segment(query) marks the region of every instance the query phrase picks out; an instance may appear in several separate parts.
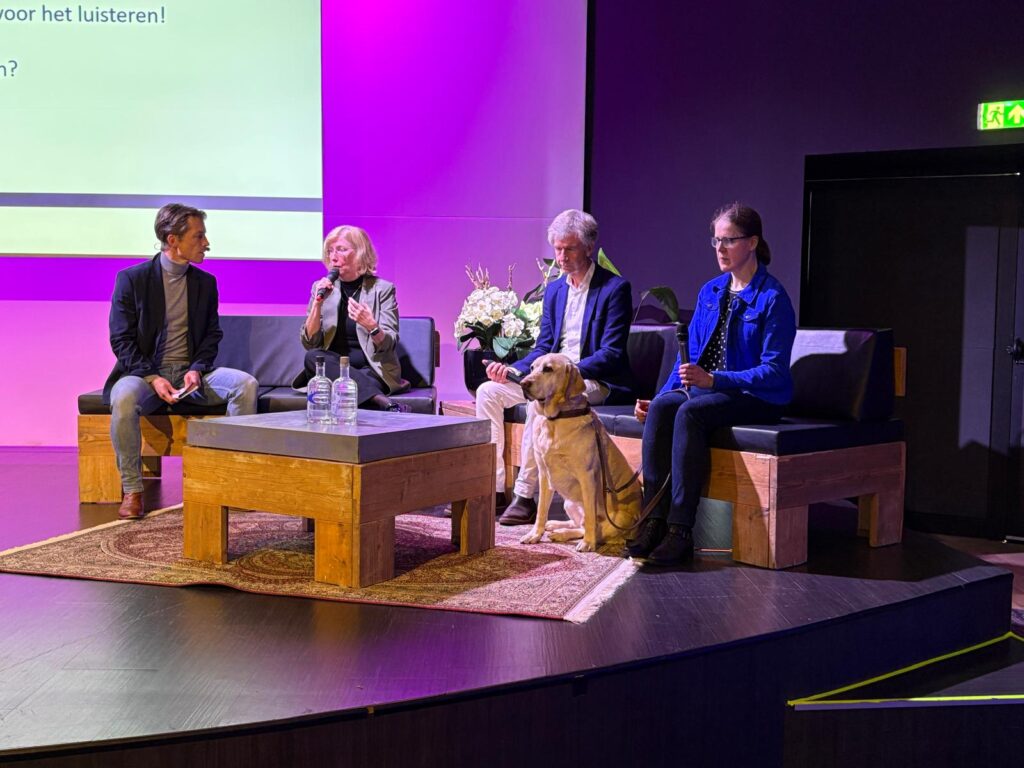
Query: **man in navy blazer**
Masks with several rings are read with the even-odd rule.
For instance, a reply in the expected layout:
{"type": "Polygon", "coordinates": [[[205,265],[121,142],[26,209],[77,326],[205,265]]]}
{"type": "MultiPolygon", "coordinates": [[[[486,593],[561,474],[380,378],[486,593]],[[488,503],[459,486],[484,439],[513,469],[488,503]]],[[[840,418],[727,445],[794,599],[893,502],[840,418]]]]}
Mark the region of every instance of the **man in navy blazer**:
{"type": "Polygon", "coordinates": [[[143,516],[140,415],[151,413],[165,403],[171,406],[186,396],[207,405],[227,404],[227,415],[255,414],[258,391],[257,381],[247,373],[228,368],[212,368],[222,334],[219,324],[216,278],[194,266],[202,262],[209,247],[205,225],[206,212],[189,206],[169,203],[156,214],[155,229],[162,251],[146,262],[121,270],[116,277],[109,319],[110,344],[117,361],[104,387],[103,401],[111,407],[111,436],[124,494],[118,516],[131,520],[143,516]]]}
{"type": "MultiPolygon", "coordinates": [[[[633,402],[632,383],[626,348],[632,310],[630,285],[627,281],[596,264],[592,258],[598,234],[597,222],[590,214],[572,208],[558,215],[548,228],[548,240],[554,249],[555,261],[563,274],[545,290],[539,335],[535,348],[522,360],[507,366],[499,362],[488,364],[487,373],[490,380],[479,387],[476,394],[476,416],[492,421],[492,442],[496,443],[498,456],[496,483],[498,506],[504,501],[505,473],[502,458],[504,451],[503,409],[526,402],[521,387],[509,379],[510,369],[525,375],[536,358],[551,352],[561,352],[577,363],[585,382],[587,399],[592,404],[633,402]]],[[[532,523],[536,515],[537,468],[532,449],[532,410],[528,410],[521,451],[522,465],[514,487],[514,497],[498,521],[504,525],[532,523]]]]}

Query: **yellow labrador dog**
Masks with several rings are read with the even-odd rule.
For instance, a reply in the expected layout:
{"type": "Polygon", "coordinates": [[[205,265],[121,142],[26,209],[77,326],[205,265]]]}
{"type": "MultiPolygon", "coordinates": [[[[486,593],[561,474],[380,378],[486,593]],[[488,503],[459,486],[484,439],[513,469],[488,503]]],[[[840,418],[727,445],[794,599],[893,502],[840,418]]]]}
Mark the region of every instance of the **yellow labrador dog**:
{"type": "Polygon", "coordinates": [[[585,395],[585,384],[577,367],[563,354],[547,354],[533,362],[530,373],[522,380],[523,391],[534,411],[532,438],[539,474],[539,499],[535,527],[520,540],[525,544],[538,543],[546,531],[553,542],[582,539],[577,545],[577,551],[593,551],[604,541],[619,532],[609,519],[622,529],[632,526],[638,518],[642,507],[642,493],[640,484],[622,453],[610,439],[597,416],[590,411],[585,395]],[[568,521],[547,521],[553,490],[564,498],[568,521]],[[606,493],[605,488],[620,489],[617,493],[606,493]]]}

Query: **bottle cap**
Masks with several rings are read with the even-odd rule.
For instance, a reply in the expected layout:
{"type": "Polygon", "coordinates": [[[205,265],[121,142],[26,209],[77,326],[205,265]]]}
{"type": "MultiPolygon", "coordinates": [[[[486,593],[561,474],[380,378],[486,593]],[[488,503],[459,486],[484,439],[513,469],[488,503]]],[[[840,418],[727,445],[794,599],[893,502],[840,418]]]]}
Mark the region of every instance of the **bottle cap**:
{"type": "Polygon", "coordinates": [[[343,365],[349,365],[350,363],[349,357],[345,356],[341,356],[339,362],[343,365]]]}
{"type": "Polygon", "coordinates": [[[319,363],[323,363],[325,360],[325,356],[321,355],[317,355],[316,358],[316,362],[319,363]]]}

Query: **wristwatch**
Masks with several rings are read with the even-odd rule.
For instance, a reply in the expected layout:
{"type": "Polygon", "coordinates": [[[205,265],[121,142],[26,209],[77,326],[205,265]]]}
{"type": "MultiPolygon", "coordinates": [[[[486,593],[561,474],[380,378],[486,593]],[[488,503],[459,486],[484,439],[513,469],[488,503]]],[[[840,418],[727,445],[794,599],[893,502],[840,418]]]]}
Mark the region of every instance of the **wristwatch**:
{"type": "Polygon", "coordinates": [[[381,332],[379,326],[377,326],[373,328],[373,329],[369,331],[369,335],[371,336],[375,336],[381,332]]]}

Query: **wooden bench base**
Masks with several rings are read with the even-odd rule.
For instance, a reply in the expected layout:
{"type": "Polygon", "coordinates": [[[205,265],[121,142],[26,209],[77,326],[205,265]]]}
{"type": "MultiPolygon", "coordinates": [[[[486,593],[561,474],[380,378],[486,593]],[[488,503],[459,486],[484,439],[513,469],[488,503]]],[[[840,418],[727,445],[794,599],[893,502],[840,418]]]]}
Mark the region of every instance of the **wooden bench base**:
{"type": "MultiPolygon", "coordinates": [[[[733,503],[733,560],[771,569],[787,568],[807,561],[807,506],[814,503],[857,497],[859,510],[859,531],[876,547],[900,542],[902,537],[905,470],[905,442],[896,442],[852,448],[784,456],[715,449],[711,450],[711,473],[703,496],[733,503]]],[[[509,478],[521,463],[522,424],[506,424],[506,474],[509,478]]],[[[634,469],[640,466],[641,443],[640,439],[612,437],[634,469]]]]}
{"type": "MultiPolygon", "coordinates": [[[[110,437],[111,416],[107,414],[79,414],[78,419],[78,457],[79,503],[109,503],[120,502],[122,495],[121,482],[110,437]]],[[[198,416],[164,415],[142,417],[140,421],[142,436],[142,464],[144,477],[159,477],[161,472],[161,457],[170,455],[181,456],[186,442],[188,420],[208,417],[198,416]]]]}

